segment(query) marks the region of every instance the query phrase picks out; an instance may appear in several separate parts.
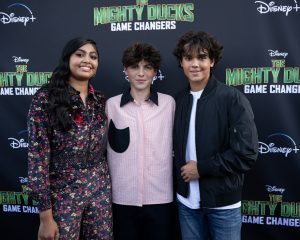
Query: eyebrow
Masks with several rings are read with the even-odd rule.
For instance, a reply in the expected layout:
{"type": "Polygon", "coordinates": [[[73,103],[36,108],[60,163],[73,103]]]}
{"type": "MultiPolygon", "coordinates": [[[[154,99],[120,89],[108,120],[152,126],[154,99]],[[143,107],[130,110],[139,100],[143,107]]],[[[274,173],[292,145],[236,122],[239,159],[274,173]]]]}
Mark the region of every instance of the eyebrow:
{"type": "MultiPolygon", "coordinates": [[[[149,66],[153,67],[153,64],[148,62],[142,65],[140,66],[149,66]]],[[[130,67],[135,66],[139,66],[139,62],[131,64],[127,67],[129,67],[132,66],[130,67]]]]}
{"type": "Polygon", "coordinates": [[[197,54],[183,54],[183,57],[197,57],[200,58],[207,57],[210,55],[207,53],[201,53],[197,54]]]}
{"type": "MultiPolygon", "coordinates": [[[[84,50],[79,48],[80,49],[75,50],[77,51],[75,52],[80,51],[84,53],[88,53],[84,50]]],[[[96,53],[97,55],[99,54],[95,51],[93,51],[89,53],[96,53]]]]}
{"type": "Polygon", "coordinates": [[[210,55],[207,53],[201,53],[197,55],[199,56],[197,57],[205,57],[210,55]]]}

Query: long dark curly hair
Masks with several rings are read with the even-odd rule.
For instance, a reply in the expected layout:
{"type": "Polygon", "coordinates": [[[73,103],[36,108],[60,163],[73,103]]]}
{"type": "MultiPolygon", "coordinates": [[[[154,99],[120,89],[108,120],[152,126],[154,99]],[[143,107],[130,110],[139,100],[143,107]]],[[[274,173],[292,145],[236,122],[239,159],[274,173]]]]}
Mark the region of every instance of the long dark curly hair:
{"type": "Polygon", "coordinates": [[[69,79],[71,72],[70,73],[69,61],[72,54],[78,49],[82,46],[89,43],[93,45],[98,53],[95,41],[85,38],[78,37],[73,39],[68,42],[63,49],[59,62],[58,66],[54,70],[49,82],[45,86],[49,92],[49,105],[48,109],[51,117],[51,125],[59,128],[65,131],[69,130],[71,126],[72,122],[72,109],[70,101],[70,90],[69,79]]]}

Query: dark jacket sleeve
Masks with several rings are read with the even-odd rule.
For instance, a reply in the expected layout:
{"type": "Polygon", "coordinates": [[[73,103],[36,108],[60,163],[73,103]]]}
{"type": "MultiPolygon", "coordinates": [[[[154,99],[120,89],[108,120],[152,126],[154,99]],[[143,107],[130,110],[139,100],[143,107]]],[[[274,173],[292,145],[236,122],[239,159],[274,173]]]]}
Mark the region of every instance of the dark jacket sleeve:
{"type": "Polygon", "coordinates": [[[48,118],[46,111],[46,101],[43,92],[37,92],[32,101],[28,115],[28,134],[29,138],[28,140],[29,144],[28,155],[28,186],[29,195],[37,202],[37,206],[40,212],[51,208],[50,193],[49,171],[50,151],[50,146],[48,134],[48,127],[49,123],[48,118]]]}
{"type": "Polygon", "coordinates": [[[200,177],[211,176],[225,176],[238,173],[243,173],[251,169],[257,159],[258,153],[258,138],[256,126],[254,120],[254,115],[250,104],[247,98],[242,93],[235,91],[235,96],[231,102],[229,108],[229,147],[225,151],[217,153],[204,161],[198,161],[198,169],[200,177]]]}

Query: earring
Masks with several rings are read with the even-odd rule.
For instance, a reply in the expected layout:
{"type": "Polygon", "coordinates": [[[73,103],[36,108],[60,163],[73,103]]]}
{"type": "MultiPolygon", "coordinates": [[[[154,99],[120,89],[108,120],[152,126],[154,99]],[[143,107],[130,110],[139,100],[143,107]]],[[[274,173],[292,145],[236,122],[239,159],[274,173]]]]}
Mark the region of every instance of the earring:
{"type": "Polygon", "coordinates": [[[157,81],[157,75],[152,78],[152,83],[150,84],[153,84],[156,79],[157,81]]]}
{"type": "Polygon", "coordinates": [[[127,76],[124,70],[123,71],[123,72],[125,76],[125,78],[124,76],[125,80],[129,82],[128,75],[127,76]]]}
{"type": "Polygon", "coordinates": [[[161,80],[166,77],[164,76],[163,76],[161,71],[162,70],[158,69],[157,74],[153,77],[152,82],[153,85],[154,81],[158,80],[157,79],[161,80]]]}

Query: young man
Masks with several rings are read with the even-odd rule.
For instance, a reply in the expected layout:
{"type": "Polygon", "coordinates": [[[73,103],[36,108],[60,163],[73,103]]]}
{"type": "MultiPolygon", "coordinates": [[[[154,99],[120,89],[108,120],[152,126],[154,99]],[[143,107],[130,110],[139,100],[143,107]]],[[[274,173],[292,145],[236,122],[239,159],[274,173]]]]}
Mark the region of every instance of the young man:
{"type": "Polygon", "coordinates": [[[108,143],[108,159],[112,182],[112,190],[114,233],[115,240],[162,240],[171,239],[172,205],[173,198],[172,171],[172,135],[175,105],[174,99],[170,96],[157,92],[150,87],[158,71],[161,59],[159,52],[151,45],[144,43],[136,43],[124,51],[122,60],[126,77],[131,87],[120,95],[110,98],[107,102],[107,113],[109,124],[108,143]]]}
{"type": "Polygon", "coordinates": [[[176,57],[189,83],[189,88],[180,93],[176,99],[176,108],[174,126],[174,147],[177,190],[177,198],[181,230],[183,240],[209,239],[220,240],[240,240],[241,222],[241,198],[244,175],[254,164],[257,158],[258,138],[252,110],[249,102],[241,92],[218,81],[212,74],[212,69],[220,60],[223,47],[216,39],[204,32],[188,32],[180,38],[174,51],[176,57]]]}

